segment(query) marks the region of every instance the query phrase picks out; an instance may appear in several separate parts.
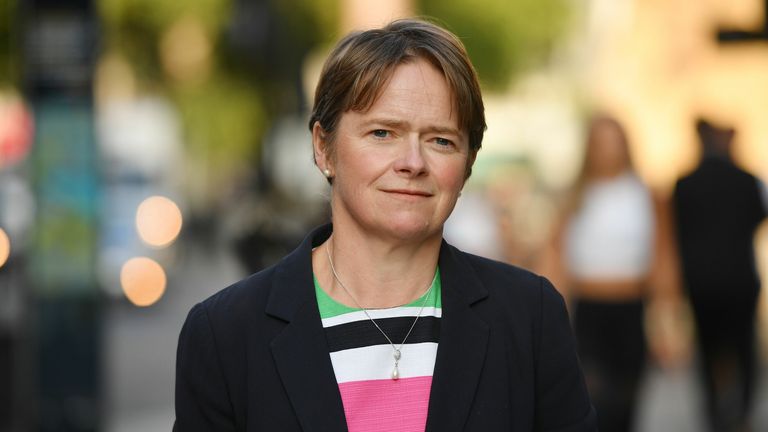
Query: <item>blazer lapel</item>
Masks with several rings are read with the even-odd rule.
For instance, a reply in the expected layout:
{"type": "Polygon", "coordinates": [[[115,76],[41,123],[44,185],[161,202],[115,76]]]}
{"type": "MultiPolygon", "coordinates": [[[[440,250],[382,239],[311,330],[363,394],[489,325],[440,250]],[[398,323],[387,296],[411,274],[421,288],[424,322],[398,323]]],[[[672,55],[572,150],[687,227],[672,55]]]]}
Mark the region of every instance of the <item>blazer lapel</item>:
{"type": "Polygon", "coordinates": [[[441,320],[441,332],[430,397],[426,431],[436,432],[459,431],[463,429],[473,401],[485,358],[489,332],[488,327],[469,306],[487,296],[487,292],[471,267],[458,256],[457,250],[443,242],[441,249],[439,262],[442,282],[442,298],[443,314],[441,320]]]}
{"type": "Polygon", "coordinates": [[[284,260],[279,267],[267,307],[267,313],[288,322],[285,328],[271,343],[272,352],[278,372],[301,425],[303,431],[347,431],[344,410],[334,373],[313,289],[311,250],[313,243],[323,242],[330,233],[330,226],[325,226],[310,234],[298,249],[284,260]]]}

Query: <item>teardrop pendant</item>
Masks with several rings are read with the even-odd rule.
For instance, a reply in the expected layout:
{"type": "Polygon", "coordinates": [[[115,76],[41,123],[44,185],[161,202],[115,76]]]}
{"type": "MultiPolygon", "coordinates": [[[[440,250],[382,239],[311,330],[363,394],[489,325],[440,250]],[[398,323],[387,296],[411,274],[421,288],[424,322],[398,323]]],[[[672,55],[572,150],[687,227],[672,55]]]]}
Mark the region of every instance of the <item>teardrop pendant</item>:
{"type": "Polygon", "coordinates": [[[391,375],[393,380],[398,380],[400,376],[398,367],[397,363],[395,363],[394,368],[391,375]]]}

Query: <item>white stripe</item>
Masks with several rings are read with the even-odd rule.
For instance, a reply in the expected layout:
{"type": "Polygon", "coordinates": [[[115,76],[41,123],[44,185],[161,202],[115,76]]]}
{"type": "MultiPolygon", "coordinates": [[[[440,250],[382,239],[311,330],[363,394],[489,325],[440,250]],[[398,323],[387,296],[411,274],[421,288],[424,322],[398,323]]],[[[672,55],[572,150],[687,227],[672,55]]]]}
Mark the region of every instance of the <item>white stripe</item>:
{"type": "MultiPolygon", "coordinates": [[[[339,383],[354,381],[384,379],[390,379],[394,366],[393,348],[389,345],[377,345],[360,348],[356,348],[335,352],[330,354],[337,381],[339,383]]],[[[433,342],[406,344],[401,348],[401,357],[398,368],[401,378],[407,378],[425,376],[432,376],[437,352],[438,344],[433,342]]]]}
{"type": "MultiPolygon", "coordinates": [[[[415,317],[419,314],[420,307],[399,307],[397,308],[377,309],[367,310],[372,319],[378,319],[398,317],[415,317]]],[[[325,328],[357,321],[364,321],[369,319],[363,311],[356,311],[322,319],[322,325],[325,328]]],[[[440,318],[442,313],[442,308],[424,307],[421,316],[432,316],[440,318]]]]}

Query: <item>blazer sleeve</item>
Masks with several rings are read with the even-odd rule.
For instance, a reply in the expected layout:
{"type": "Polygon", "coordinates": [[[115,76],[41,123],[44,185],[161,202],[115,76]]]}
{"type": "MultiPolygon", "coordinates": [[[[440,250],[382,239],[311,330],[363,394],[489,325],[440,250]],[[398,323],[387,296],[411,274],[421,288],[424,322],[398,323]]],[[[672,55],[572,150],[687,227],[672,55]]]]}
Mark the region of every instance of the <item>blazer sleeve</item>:
{"type": "Polygon", "coordinates": [[[590,400],[576,351],[576,346],[567,311],[562,297],[547,279],[541,277],[541,298],[536,353],[536,430],[551,432],[578,432],[597,431],[596,414],[590,400]]]}
{"type": "Polygon", "coordinates": [[[173,427],[173,432],[206,431],[235,431],[233,410],[228,390],[223,375],[215,339],[205,306],[197,303],[190,311],[181,331],[177,349],[175,399],[176,420],[173,427]]]}

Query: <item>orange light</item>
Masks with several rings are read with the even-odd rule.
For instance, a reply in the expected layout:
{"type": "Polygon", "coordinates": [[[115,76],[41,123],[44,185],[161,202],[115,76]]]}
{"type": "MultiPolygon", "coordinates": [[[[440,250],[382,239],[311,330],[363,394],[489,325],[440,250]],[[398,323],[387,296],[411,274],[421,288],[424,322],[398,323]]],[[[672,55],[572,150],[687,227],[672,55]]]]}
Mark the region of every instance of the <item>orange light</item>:
{"type": "Polygon", "coordinates": [[[6,263],[8,258],[10,254],[10,239],[2,228],[0,228],[0,268],[6,263]]]}
{"type": "Polygon", "coordinates": [[[140,237],[146,244],[155,247],[165,247],[172,243],[177,237],[181,229],[182,223],[182,217],[181,212],[176,204],[171,200],[165,197],[159,196],[153,196],[146,199],[139,205],[136,216],[136,227],[140,237]]]}
{"type": "Polygon", "coordinates": [[[120,275],[121,286],[126,296],[134,305],[144,307],[152,305],[160,299],[165,291],[166,283],[166,276],[162,267],[155,261],[146,257],[135,257],[127,261],[122,267],[120,275]]]}

